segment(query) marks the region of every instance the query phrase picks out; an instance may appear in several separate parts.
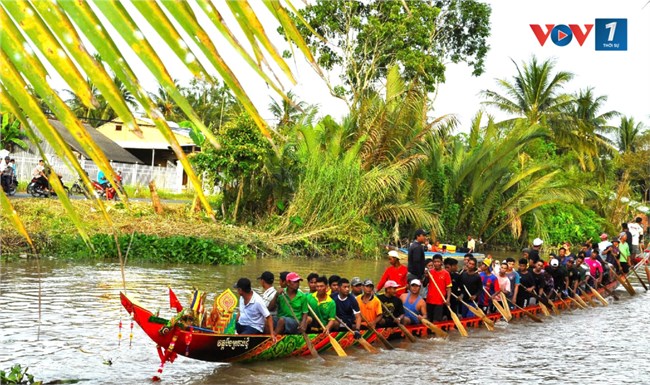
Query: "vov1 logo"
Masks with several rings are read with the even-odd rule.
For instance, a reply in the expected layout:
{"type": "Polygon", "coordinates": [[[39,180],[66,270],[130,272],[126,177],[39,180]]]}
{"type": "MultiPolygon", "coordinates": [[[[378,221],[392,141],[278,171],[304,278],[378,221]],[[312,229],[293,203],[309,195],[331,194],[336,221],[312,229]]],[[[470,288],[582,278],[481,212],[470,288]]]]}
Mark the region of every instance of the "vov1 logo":
{"type": "Polygon", "coordinates": [[[603,50],[608,51],[627,51],[627,19],[595,19],[595,24],[585,24],[581,26],[577,24],[545,24],[543,29],[539,24],[529,24],[532,30],[541,46],[544,46],[549,37],[556,46],[563,47],[568,45],[575,39],[577,43],[581,46],[583,45],[595,25],[595,50],[599,51],[603,50]]]}

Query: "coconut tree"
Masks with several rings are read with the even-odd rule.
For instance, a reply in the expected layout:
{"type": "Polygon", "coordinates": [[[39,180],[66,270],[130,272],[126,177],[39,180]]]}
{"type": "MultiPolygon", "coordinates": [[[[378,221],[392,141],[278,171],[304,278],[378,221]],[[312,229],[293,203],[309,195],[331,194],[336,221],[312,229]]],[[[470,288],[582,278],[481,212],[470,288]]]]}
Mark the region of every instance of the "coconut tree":
{"type": "Polygon", "coordinates": [[[564,108],[572,102],[573,98],[568,94],[564,93],[563,88],[574,77],[573,73],[562,71],[554,72],[555,64],[551,59],[540,63],[534,55],[528,63],[523,63],[521,67],[513,61],[515,65],[517,73],[511,80],[503,79],[498,80],[497,83],[503,94],[493,90],[485,90],[481,92],[482,96],[487,99],[483,104],[495,107],[516,117],[528,119],[529,124],[540,124],[544,120],[549,121],[563,113],[564,108]]]}
{"type": "Polygon", "coordinates": [[[644,131],[644,126],[642,122],[636,122],[633,117],[627,117],[623,116],[618,127],[617,126],[615,131],[616,137],[616,141],[619,151],[626,153],[629,152],[635,152],[637,148],[637,140],[642,132],[644,131]]]}
{"type": "Polygon", "coordinates": [[[5,149],[11,152],[15,151],[14,150],[16,146],[24,150],[27,150],[29,146],[25,141],[26,135],[20,128],[20,122],[9,114],[2,114],[1,121],[2,125],[0,133],[0,149],[5,149]]]}

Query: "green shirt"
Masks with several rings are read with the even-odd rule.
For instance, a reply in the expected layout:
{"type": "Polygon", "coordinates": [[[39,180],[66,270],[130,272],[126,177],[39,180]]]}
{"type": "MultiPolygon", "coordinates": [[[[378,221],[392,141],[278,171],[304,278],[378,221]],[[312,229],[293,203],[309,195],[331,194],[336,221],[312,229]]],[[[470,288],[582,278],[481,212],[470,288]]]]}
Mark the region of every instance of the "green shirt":
{"type": "Polygon", "coordinates": [[[622,262],[629,262],[630,251],[629,246],[626,241],[619,244],[620,259],[618,259],[622,262]]]}
{"type": "Polygon", "coordinates": [[[278,296],[277,301],[277,313],[278,317],[287,317],[292,318],[294,317],[287,305],[288,300],[294,313],[300,322],[302,314],[309,312],[307,305],[308,301],[308,295],[298,290],[296,294],[293,299],[289,299],[286,293],[278,296]]]}
{"type": "Polygon", "coordinates": [[[309,305],[314,311],[324,326],[331,320],[335,320],[336,314],[336,304],[332,298],[328,295],[325,300],[320,302],[317,298],[317,293],[313,293],[312,295],[308,296],[308,301],[309,305]]]}

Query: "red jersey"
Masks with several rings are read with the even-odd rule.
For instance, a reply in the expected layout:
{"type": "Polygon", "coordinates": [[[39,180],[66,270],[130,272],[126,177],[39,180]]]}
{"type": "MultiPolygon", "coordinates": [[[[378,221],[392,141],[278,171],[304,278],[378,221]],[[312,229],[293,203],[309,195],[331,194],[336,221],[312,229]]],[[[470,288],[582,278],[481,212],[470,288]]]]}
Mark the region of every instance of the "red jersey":
{"type": "Polygon", "coordinates": [[[446,289],[452,286],[451,276],[447,270],[443,269],[439,271],[432,269],[429,271],[430,275],[430,281],[428,287],[426,302],[429,304],[438,305],[443,305],[446,298],[446,289]],[[431,276],[435,283],[431,282],[431,276]],[[437,290],[435,284],[437,284],[437,287],[441,290],[437,290]]]}
{"type": "Polygon", "coordinates": [[[399,286],[397,290],[396,295],[398,297],[406,292],[407,286],[407,277],[408,271],[407,266],[401,265],[397,267],[390,266],[386,269],[379,282],[377,286],[378,291],[382,289],[387,280],[391,280],[395,281],[399,286]]]}

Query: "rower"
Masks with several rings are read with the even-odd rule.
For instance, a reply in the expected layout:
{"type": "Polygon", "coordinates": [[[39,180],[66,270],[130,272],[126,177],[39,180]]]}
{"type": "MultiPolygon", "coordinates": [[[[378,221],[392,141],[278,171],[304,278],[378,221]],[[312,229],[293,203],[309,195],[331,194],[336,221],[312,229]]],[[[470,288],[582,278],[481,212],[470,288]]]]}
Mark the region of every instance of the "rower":
{"type": "Polygon", "coordinates": [[[574,258],[571,257],[567,260],[566,269],[567,270],[568,288],[570,288],[573,293],[575,293],[580,282],[582,278],[578,269],[575,264],[574,258]]]}
{"type": "Polygon", "coordinates": [[[603,277],[603,268],[602,264],[598,261],[597,257],[599,256],[598,249],[594,248],[591,254],[588,258],[583,261],[589,268],[589,272],[591,276],[595,279],[596,289],[601,284],[603,277]]]}
{"type": "MultiPolygon", "coordinates": [[[[462,296],[465,302],[474,302],[482,292],[482,282],[476,267],[478,261],[472,256],[470,256],[465,264],[464,272],[461,275],[460,280],[460,284],[463,290],[462,296]]],[[[462,311],[461,313],[463,317],[471,317],[475,315],[463,304],[461,307],[462,311]]]]}
{"type": "Polygon", "coordinates": [[[506,298],[512,299],[513,291],[512,292],[511,282],[507,275],[508,266],[508,262],[505,260],[503,260],[500,265],[497,277],[498,283],[500,290],[508,297],[506,298]]]}
{"type": "MultiPolygon", "coordinates": [[[[444,258],[444,268],[449,272],[452,284],[451,292],[454,294],[450,299],[450,307],[455,313],[459,313],[459,304],[460,304],[456,298],[462,294],[462,289],[460,286],[460,275],[458,272],[458,261],[452,257],[444,258]]],[[[445,313],[448,319],[452,319],[448,309],[445,309],[445,313]]]]}
{"type": "Polygon", "coordinates": [[[547,282],[544,270],[543,271],[544,262],[540,259],[534,266],[531,271],[532,276],[535,282],[535,288],[537,296],[542,296],[546,290],[547,286],[547,282]]]}
{"type": "Polygon", "coordinates": [[[271,335],[273,342],[277,341],[273,326],[273,320],[268,309],[264,304],[264,302],[260,295],[253,291],[251,287],[251,281],[247,278],[240,278],[234,286],[239,294],[239,312],[238,312],[235,326],[238,334],[262,334],[266,325],[271,335]]]}
{"type": "Polygon", "coordinates": [[[363,294],[363,283],[359,277],[353,277],[350,283],[351,291],[351,295],[355,297],[355,298],[363,294]]]}
{"type": "Polygon", "coordinates": [[[390,266],[386,268],[377,286],[377,290],[382,290],[385,286],[386,282],[390,280],[396,282],[398,285],[397,295],[401,295],[406,291],[408,270],[406,266],[401,265],[397,251],[392,250],[388,252],[388,257],[390,266]]]}
{"type": "MultiPolygon", "coordinates": [[[[427,273],[425,275],[421,281],[422,283],[422,287],[420,291],[420,296],[424,299],[426,299],[428,293],[429,287],[429,283],[430,279],[427,273]]],[[[425,261],[425,271],[428,271],[433,269],[434,268],[433,264],[433,260],[429,258],[428,257],[425,261]]]]}
{"type": "MultiPolygon", "coordinates": [[[[341,278],[339,282],[339,290],[336,294],[332,296],[336,306],[336,315],[338,319],[342,321],[350,328],[354,331],[355,339],[357,339],[361,336],[359,332],[361,323],[360,310],[358,302],[354,296],[350,295],[350,281],[346,278],[341,278]]],[[[340,325],[341,328],[346,329],[343,325],[340,325]]]]}
{"type": "Polygon", "coordinates": [[[589,266],[583,262],[586,259],[584,251],[580,251],[575,261],[576,265],[576,269],[578,270],[579,278],[576,288],[577,291],[574,290],[574,293],[581,294],[585,288],[586,278],[587,280],[587,274],[590,270],[589,266]]]}
{"type": "Polygon", "coordinates": [[[624,274],[628,274],[630,266],[630,258],[631,252],[629,247],[629,243],[627,241],[627,233],[622,231],[619,235],[620,240],[619,247],[619,256],[620,256],[619,260],[624,274]]]}
{"type": "Polygon", "coordinates": [[[268,271],[264,271],[258,278],[258,280],[263,290],[261,296],[265,304],[269,310],[272,316],[276,316],[277,312],[276,313],[277,303],[276,301],[277,297],[277,291],[273,285],[274,279],[274,274],[268,271]]]}
{"type": "Polygon", "coordinates": [[[404,324],[419,324],[422,318],[427,319],[426,302],[420,297],[420,292],[422,285],[421,281],[417,279],[413,279],[409,285],[409,292],[401,295],[400,299],[406,309],[411,311],[405,313],[404,324]]]}
{"type": "MultiPolygon", "coordinates": [[[[317,291],[308,297],[308,304],[313,310],[315,314],[324,326],[327,331],[338,330],[338,322],[336,319],[336,305],[334,301],[328,293],[328,279],[324,276],[320,276],[317,280],[316,285],[317,291]]],[[[322,331],[322,329],[317,320],[313,320],[310,326],[311,329],[322,331]]]]}
{"type": "Polygon", "coordinates": [[[429,321],[434,322],[442,321],[445,314],[445,309],[448,304],[449,306],[449,299],[451,295],[452,282],[451,277],[448,271],[442,268],[443,264],[442,256],[439,254],[435,254],[432,259],[433,259],[434,268],[428,271],[428,274],[433,281],[429,283],[429,289],[427,295],[426,302],[428,318],[429,321]]]}
{"type": "Polygon", "coordinates": [[[334,274],[329,277],[328,281],[329,285],[329,289],[327,293],[328,295],[333,296],[339,291],[339,282],[341,278],[339,275],[334,274]]]}
{"type": "Polygon", "coordinates": [[[296,334],[300,332],[305,331],[312,318],[308,316],[309,311],[307,306],[309,294],[306,294],[299,290],[300,282],[302,279],[296,272],[290,272],[286,278],[287,286],[286,291],[279,295],[286,298],[277,298],[277,325],[275,329],[275,334],[296,334]]]}
{"type": "Polygon", "coordinates": [[[479,297],[478,304],[485,313],[491,313],[495,311],[492,307],[491,301],[499,294],[500,290],[498,280],[498,278],[490,271],[492,263],[492,259],[488,257],[483,260],[480,266],[480,274],[483,288],[488,291],[479,297]]]}
{"type": "Polygon", "coordinates": [[[520,289],[518,292],[517,302],[516,302],[518,306],[523,307],[536,303],[536,299],[533,295],[533,293],[536,289],[536,281],[529,268],[527,258],[521,258],[519,261],[520,289]]]}
{"type": "Polygon", "coordinates": [[[551,275],[553,279],[553,289],[550,294],[552,297],[555,293],[555,289],[556,290],[561,293],[566,291],[568,284],[568,274],[566,268],[560,264],[559,256],[551,259],[546,269],[547,273],[551,275]]]}
{"type": "Polygon", "coordinates": [[[377,322],[378,326],[389,327],[398,326],[393,319],[393,317],[399,322],[403,324],[404,314],[403,302],[395,295],[399,284],[392,280],[388,280],[384,286],[385,293],[377,296],[385,308],[383,317],[377,322]],[[389,312],[394,316],[392,317],[386,312],[389,312]]]}
{"type": "MultiPolygon", "coordinates": [[[[513,303],[517,301],[518,294],[520,283],[520,277],[519,273],[515,270],[515,259],[511,257],[507,257],[506,262],[507,266],[506,275],[510,281],[511,291],[511,296],[509,297],[513,303]]],[[[514,308],[513,304],[510,306],[514,308]]]]}
{"type": "Polygon", "coordinates": [[[316,283],[317,279],[319,276],[317,273],[313,272],[307,276],[307,280],[309,288],[309,293],[315,293],[316,291],[316,283]]]}
{"type": "Polygon", "coordinates": [[[359,305],[360,311],[364,318],[372,325],[369,326],[375,327],[378,322],[380,321],[383,316],[383,309],[380,300],[374,294],[374,285],[371,279],[366,279],[363,284],[363,294],[357,297],[357,301],[359,305]]]}

